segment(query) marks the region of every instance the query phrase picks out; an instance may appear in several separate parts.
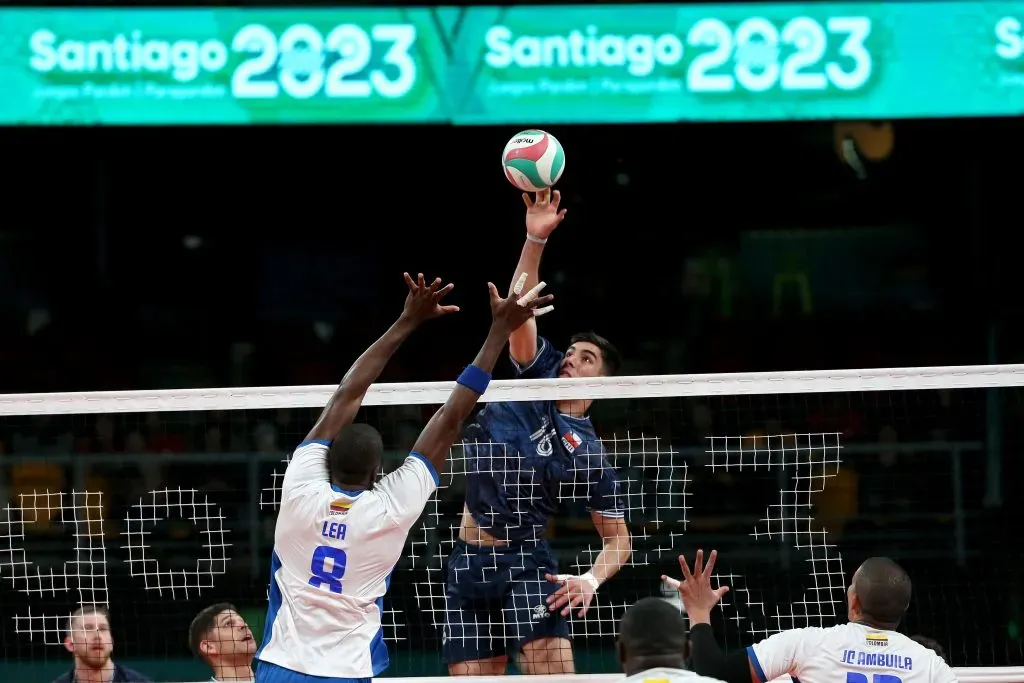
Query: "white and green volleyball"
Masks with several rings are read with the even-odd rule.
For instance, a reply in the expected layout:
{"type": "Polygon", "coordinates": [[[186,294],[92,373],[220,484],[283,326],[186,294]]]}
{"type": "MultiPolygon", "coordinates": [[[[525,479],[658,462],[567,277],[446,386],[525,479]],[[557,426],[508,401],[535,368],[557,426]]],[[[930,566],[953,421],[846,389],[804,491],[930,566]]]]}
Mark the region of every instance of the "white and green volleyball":
{"type": "Polygon", "coordinates": [[[562,146],[555,137],[544,131],[532,129],[519,132],[509,140],[504,149],[502,157],[503,170],[507,178],[515,187],[528,192],[537,192],[553,186],[561,177],[565,164],[565,156],[562,146]]]}

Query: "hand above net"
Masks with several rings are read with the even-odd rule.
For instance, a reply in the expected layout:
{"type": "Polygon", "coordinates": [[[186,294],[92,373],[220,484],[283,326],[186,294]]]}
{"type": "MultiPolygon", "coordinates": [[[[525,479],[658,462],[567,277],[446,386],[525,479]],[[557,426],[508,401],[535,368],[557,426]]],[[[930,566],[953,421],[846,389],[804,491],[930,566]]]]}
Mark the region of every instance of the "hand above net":
{"type": "Polygon", "coordinates": [[[542,282],[521,296],[519,294],[526,279],[525,272],[520,278],[513,290],[513,295],[506,299],[501,298],[494,284],[489,282],[488,287],[490,294],[493,326],[509,335],[526,322],[537,315],[542,315],[554,308],[549,304],[555,299],[553,295],[539,296],[546,284],[542,282]]]}
{"type": "Polygon", "coordinates": [[[523,193],[523,200],[527,208],[526,219],[527,234],[536,241],[543,243],[565,217],[566,209],[559,210],[561,196],[559,191],[547,189],[536,193],[533,201],[527,193],[523,193]]]}
{"type": "MultiPolygon", "coordinates": [[[[512,292],[518,299],[517,303],[521,306],[527,306],[533,302],[542,290],[546,287],[546,283],[541,281],[525,294],[520,295],[528,278],[528,273],[524,272],[519,277],[513,287],[512,292]]],[[[538,317],[552,311],[554,307],[551,305],[541,307],[533,306],[533,316],[538,317]]]]}
{"type": "Polygon", "coordinates": [[[689,568],[684,555],[678,557],[683,577],[682,582],[662,574],[662,580],[669,586],[678,589],[692,624],[706,622],[711,610],[730,589],[726,586],[721,586],[716,589],[711,586],[710,580],[717,558],[717,550],[711,550],[706,567],[703,563],[703,550],[699,549],[696,555],[693,572],[689,568]]]}
{"type": "Polygon", "coordinates": [[[599,581],[588,571],[587,573],[580,575],[561,574],[557,575],[545,574],[547,581],[561,585],[558,589],[546,598],[549,610],[554,611],[561,609],[561,616],[567,616],[573,610],[579,608],[577,616],[582,617],[587,611],[599,587],[599,581]]]}
{"type": "Polygon", "coordinates": [[[423,274],[419,273],[415,282],[409,273],[403,273],[409,292],[405,301],[402,317],[407,320],[417,325],[426,320],[459,311],[459,307],[454,305],[442,305],[442,300],[455,286],[450,283],[441,288],[442,278],[437,278],[428,285],[425,280],[423,274]]]}

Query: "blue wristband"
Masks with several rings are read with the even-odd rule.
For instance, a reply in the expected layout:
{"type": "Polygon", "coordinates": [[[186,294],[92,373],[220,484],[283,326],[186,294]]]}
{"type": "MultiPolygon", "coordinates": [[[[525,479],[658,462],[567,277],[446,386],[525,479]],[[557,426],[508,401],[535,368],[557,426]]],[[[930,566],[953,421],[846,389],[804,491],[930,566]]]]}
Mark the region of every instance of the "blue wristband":
{"type": "Polygon", "coordinates": [[[488,386],[492,376],[487,372],[474,365],[469,365],[463,370],[456,382],[479,394],[484,394],[488,386]]]}

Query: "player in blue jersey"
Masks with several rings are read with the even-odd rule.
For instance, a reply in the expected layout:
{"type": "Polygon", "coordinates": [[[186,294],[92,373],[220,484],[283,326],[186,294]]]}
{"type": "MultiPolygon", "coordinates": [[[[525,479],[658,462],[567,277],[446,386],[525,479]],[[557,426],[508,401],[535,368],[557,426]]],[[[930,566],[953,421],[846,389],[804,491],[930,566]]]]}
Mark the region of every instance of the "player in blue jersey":
{"type": "Polygon", "coordinates": [[[427,286],[421,274],[416,283],[406,274],[409,293],[400,319],[353,364],[303,443],[295,449],[281,484],[281,504],[276,523],[268,613],[263,643],[257,653],[256,683],[369,683],[389,666],[382,628],[383,598],[410,531],[436,487],[448,453],[465,420],[488,385],[491,372],[512,331],[550,302],[551,296],[539,297],[540,286],[521,296],[502,299],[490,283],[492,326],[474,362],[462,372],[452,393],[427,424],[403,464],[377,481],[383,449],[380,433],[367,424],[352,424],[365,394],[399,346],[422,321],[458,309],[440,304],[451,285],[439,289],[440,279],[427,286]]]}
{"type": "MultiPolygon", "coordinates": [[[[581,616],[588,608],[599,586],[616,573],[629,558],[631,547],[617,476],[587,414],[590,400],[492,403],[479,412],[475,423],[466,428],[463,439],[467,461],[466,499],[458,538],[448,559],[442,647],[450,675],[497,675],[504,674],[510,654],[525,674],[561,674],[574,672],[567,617],[572,610],[581,616]],[[557,561],[542,534],[563,500],[585,501],[604,546],[590,569],[579,576],[559,574],[557,561]]],[[[519,378],[590,377],[614,374],[621,363],[617,351],[606,339],[591,333],[575,335],[564,354],[538,335],[535,321],[531,319],[510,336],[510,355],[519,378]]],[[[566,214],[559,208],[560,192],[538,192],[534,202],[525,194],[527,235],[516,273],[526,275],[513,281],[512,294],[537,285],[540,259],[547,239],[566,214]]]]}

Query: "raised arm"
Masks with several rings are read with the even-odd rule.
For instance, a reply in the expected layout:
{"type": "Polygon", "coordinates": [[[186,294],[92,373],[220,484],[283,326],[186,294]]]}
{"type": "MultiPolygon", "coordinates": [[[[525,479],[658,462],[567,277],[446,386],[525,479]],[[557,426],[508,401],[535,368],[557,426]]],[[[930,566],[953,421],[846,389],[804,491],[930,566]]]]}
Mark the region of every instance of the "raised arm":
{"type": "Polygon", "coordinates": [[[408,336],[425,320],[460,310],[456,306],[442,305],[441,300],[454,288],[452,284],[441,287],[441,278],[436,278],[429,286],[421,273],[415,282],[406,272],[404,277],[409,290],[402,313],[392,326],[355,361],[328,402],[317,421],[307,436],[306,441],[329,441],[334,439],[342,427],[352,423],[361,405],[363,397],[371,384],[377,380],[387,363],[408,336]]]}
{"type": "MultiPolygon", "coordinates": [[[[513,294],[530,290],[539,283],[539,267],[544,248],[548,238],[553,231],[564,218],[567,210],[559,208],[561,196],[559,191],[546,190],[536,193],[536,201],[530,199],[529,194],[523,192],[523,199],[527,208],[526,221],[527,235],[509,292],[513,294]],[[525,281],[521,278],[525,274],[525,281]]],[[[528,365],[537,355],[537,329],[536,322],[532,317],[509,336],[510,355],[515,362],[522,366],[528,365]]]]}
{"type": "Polygon", "coordinates": [[[488,283],[491,301],[492,323],[484,343],[471,365],[466,367],[457,380],[457,384],[445,403],[432,417],[415,443],[413,451],[429,461],[437,473],[442,470],[451,447],[460,433],[462,424],[486,389],[495,364],[510,335],[533,318],[537,311],[546,308],[554,298],[550,295],[538,296],[544,286],[538,285],[521,295],[515,294],[503,300],[492,283],[488,283]]]}

